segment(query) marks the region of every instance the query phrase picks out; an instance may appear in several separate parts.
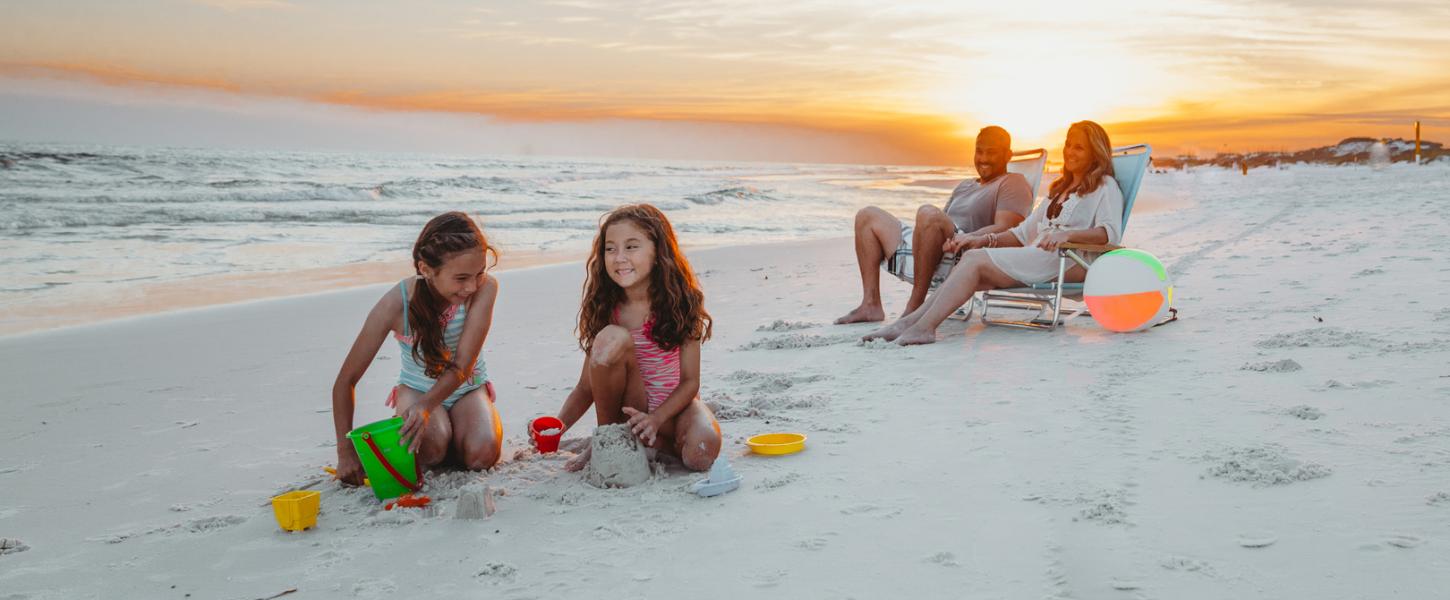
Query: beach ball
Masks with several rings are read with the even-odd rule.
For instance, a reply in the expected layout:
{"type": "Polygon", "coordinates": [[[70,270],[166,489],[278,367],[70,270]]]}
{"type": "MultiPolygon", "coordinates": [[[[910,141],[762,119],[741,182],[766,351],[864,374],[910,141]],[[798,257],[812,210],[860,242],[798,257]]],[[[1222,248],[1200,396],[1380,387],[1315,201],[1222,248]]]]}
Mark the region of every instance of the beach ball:
{"type": "Polygon", "coordinates": [[[1138,331],[1149,328],[1164,318],[1172,304],[1172,285],[1161,262],[1148,252],[1135,249],[1118,249],[1102,255],[1089,268],[1084,284],[1083,296],[1093,318],[1105,329],[1118,332],[1138,331]]]}

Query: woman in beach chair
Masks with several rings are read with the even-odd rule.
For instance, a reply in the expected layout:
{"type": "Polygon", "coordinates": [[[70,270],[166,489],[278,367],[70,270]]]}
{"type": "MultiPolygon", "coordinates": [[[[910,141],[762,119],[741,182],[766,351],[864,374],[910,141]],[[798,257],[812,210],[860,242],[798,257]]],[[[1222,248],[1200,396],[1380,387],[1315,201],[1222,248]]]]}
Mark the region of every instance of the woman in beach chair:
{"type": "Polygon", "coordinates": [[[354,389],[390,332],[401,347],[401,373],[388,402],[405,421],[400,432],[422,467],[437,465],[450,455],[471,471],[491,468],[501,456],[502,433],[493,390],[480,353],[489,330],[498,289],[497,279],[487,273],[489,255],[498,256],[474,220],[462,212],[448,212],[429,220],[416,240],[412,255],[417,274],[389,289],[371,310],[337,376],[332,394],[338,456],[337,477],[346,484],[362,485],[364,473],[353,445],[345,436],[353,427],[354,389]]]}
{"type": "MultiPolygon", "coordinates": [[[[1063,243],[1118,244],[1121,236],[1123,196],[1114,178],[1109,137],[1101,126],[1091,121],[1079,121],[1069,128],[1064,146],[1064,163],[1061,175],[1050,187],[1048,198],[1024,221],[1007,232],[982,235],[959,234],[944,244],[946,251],[963,251],[962,258],[947,278],[920,307],[889,325],[864,336],[864,340],[881,338],[905,345],[934,343],[937,326],[979,291],[1018,287],[1051,281],[1057,277],[1060,262],[1056,250],[1063,243]]],[[[1079,266],[1075,266],[1064,274],[1067,281],[1081,281],[1086,271],[1079,266]]]]}

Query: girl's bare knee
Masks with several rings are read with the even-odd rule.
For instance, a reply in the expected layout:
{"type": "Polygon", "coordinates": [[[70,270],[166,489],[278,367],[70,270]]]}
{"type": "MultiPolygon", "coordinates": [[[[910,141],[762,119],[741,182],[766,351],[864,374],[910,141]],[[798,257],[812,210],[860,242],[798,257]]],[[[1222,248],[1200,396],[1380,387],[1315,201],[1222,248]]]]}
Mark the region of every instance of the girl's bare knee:
{"type": "Polygon", "coordinates": [[[448,444],[446,435],[426,434],[424,438],[420,444],[415,459],[425,467],[430,467],[441,463],[447,456],[448,444]]]}
{"type": "Polygon", "coordinates": [[[590,360],[593,366],[613,366],[626,356],[626,350],[632,350],[633,340],[628,330],[618,325],[609,325],[602,329],[595,337],[590,353],[590,360]]]}
{"type": "Polygon", "coordinates": [[[686,467],[694,471],[705,471],[710,468],[719,454],[721,446],[721,439],[714,435],[712,430],[711,435],[693,436],[685,441],[680,450],[681,458],[686,467]]]}
{"type": "Polygon", "coordinates": [[[480,471],[489,469],[496,465],[500,458],[501,452],[498,443],[487,443],[478,445],[464,452],[463,461],[465,468],[474,471],[480,471]]]}

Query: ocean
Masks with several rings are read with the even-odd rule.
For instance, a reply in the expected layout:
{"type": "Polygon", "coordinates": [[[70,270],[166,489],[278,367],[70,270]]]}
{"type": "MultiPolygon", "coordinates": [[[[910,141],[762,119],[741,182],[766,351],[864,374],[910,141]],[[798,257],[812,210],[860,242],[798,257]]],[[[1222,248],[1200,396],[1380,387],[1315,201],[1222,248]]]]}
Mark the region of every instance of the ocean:
{"type": "Polygon", "coordinates": [[[852,217],[858,208],[873,204],[907,217],[922,203],[943,204],[952,185],[973,173],[964,168],[802,164],[258,151],[0,143],[0,304],[32,306],[63,298],[66,305],[98,301],[135,286],[217,275],[247,275],[382,261],[406,261],[417,233],[427,220],[442,211],[461,210],[476,216],[507,264],[509,254],[584,251],[595,234],[599,217],[614,206],[648,201],[665,211],[686,248],[850,236],[852,217]]]}

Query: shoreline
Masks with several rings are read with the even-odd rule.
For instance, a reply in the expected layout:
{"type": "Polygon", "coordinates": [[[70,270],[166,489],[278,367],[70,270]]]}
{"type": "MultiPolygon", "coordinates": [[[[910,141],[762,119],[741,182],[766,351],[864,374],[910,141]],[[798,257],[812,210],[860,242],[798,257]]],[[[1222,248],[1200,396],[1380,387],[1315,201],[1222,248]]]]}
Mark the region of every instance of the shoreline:
{"type": "MultiPolygon", "coordinates": [[[[371,261],[288,271],[261,272],[236,275],[209,275],[141,285],[117,291],[118,300],[101,310],[92,302],[71,302],[62,304],[33,302],[0,309],[0,340],[4,340],[177,313],[236,306],[259,302],[350,291],[395,282],[411,274],[406,261],[371,261]]],[[[584,262],[584,250],[558,250],[503,254],[497,268],[490,270],[494,274],[584,262]]],[[[834,240],[838,238],[807,239],[749,244],[684,245],[683,250],[690,252],[736,247],[777,246],[834,240]]]]}
{"type": "MultiPolygon", "coordinates": [[[[209,275],[145,284],[117,290],[110,303],[100,306],[91,301],[57,303],[29,302],[0,310],[0,339],[190,310],[211,308],[355,289],[399,280],[410,275],[408,262],[401,261],[371,261],[287,271],[256,272],[232,275],[209,275]]],[[[555,251],[508,254],[491,273],[497,273],[572,262],[580,259],[575,251],[555,251]]]]}

